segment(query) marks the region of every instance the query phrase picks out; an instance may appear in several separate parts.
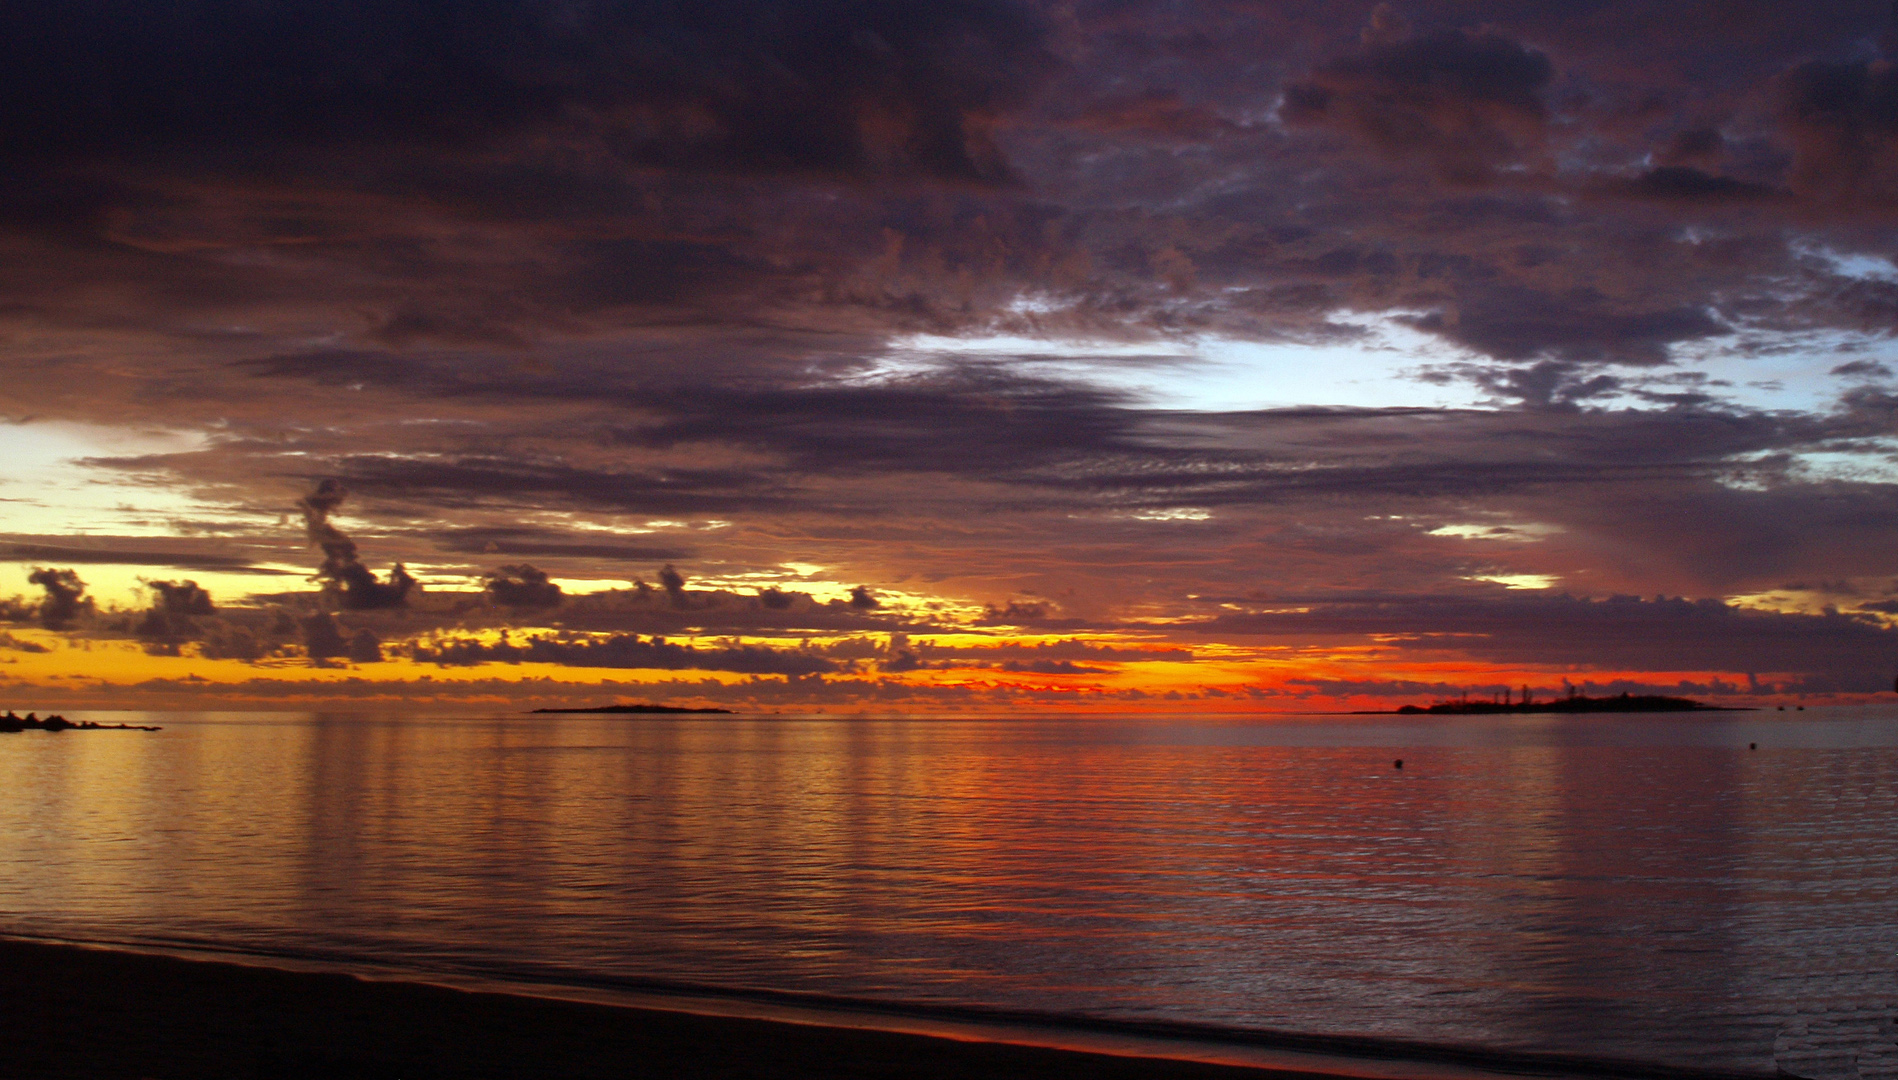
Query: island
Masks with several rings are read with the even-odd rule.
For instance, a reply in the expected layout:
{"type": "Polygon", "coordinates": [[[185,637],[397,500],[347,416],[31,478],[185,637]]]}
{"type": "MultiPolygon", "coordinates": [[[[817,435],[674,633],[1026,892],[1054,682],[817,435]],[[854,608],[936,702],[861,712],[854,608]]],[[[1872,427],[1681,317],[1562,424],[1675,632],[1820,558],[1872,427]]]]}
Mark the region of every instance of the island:
{"type": "Polygon", "coordinates": [[[1541,701],[1533,700],[1526,686],[1521,700],[1512,700],[1506,692],[1500,700],[1473,700],[1467,698],[1437,702],[1428,706],[1404,705],[1393,711],[1399,714],[1469,715],[1478,714],[1565,713],[1625,713],[1730,711],[1753,711],[1743,708],[1711,705],[1685,698],[1660,695],[1632,695],[1626,692],[1619,695],[1598,697],[1576,694],[1541,701]]]}
{"type": "Polygon", "coordinates": [[[575,714],[620,715],[632,714],[641,715],[661,714],[665,715],[684,714],[731,714],[733,710],[707,707],[702,708],[678,707],[649,704],[622,704],[584,708],[543,708],[532,710],[532,714],[575,714]]]}
{"type": "Polygon", "coordinates": [[[70,730],[132,730],[157,731],[162,729],[156,726],[121,724],[102,724],[92,721],[70,721],[56,713],[40,719],[35,713],[29,712],[23,719],[10,710],[0,717],[0,733],[15,733],[31,730],[58,732],[70,730]]]}

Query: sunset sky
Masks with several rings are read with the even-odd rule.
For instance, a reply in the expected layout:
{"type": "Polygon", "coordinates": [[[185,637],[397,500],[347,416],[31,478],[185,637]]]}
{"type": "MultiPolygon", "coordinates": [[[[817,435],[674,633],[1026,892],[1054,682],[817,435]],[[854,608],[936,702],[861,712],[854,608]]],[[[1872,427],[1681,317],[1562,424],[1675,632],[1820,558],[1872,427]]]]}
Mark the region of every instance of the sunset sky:
{"type": "Polygon", "coordinates": [[[0,665],[4,705],[46,708],[504,707],[646,701],[764,710],[1355,709],[1515,688],[1658,691],[1736,702],[1869,699],[1898,675],[1898,34],[1888,2],[1203,0],[322,0],[76,0],[0,10],[0,665]]]}

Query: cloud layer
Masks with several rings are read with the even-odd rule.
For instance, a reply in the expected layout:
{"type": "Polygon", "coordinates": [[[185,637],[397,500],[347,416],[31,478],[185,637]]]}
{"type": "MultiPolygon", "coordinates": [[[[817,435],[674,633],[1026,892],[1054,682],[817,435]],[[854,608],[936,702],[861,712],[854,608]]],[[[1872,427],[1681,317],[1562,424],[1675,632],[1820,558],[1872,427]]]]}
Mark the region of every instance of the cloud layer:
{"type": "Polygon", "coordinates": [[[696,4],[96,3],[0,15],[0,362],[12,472],[0,473],[0,553],[16,571],[9,629],[50,665],[60,642],[122,642],[161,681],[200,661],[303,670],[314,686],[349,666],[395,681],[510,668],[795,680],[812,697],[1015,692],[1390,693],[1497,677],[1636,679],[1863,694],[1890,685],[1898,330],[1898,43],[1884,2],[1684,4],[1427,1],[1305,5],[721,0],[696,4]],[[979,653],[1063,641],[1142,656],[979,653]],[[97,440],[96,451],[40,452],[52,424],[97,440]],[[825,653],[872,634],[875,654],[825,653]]]}

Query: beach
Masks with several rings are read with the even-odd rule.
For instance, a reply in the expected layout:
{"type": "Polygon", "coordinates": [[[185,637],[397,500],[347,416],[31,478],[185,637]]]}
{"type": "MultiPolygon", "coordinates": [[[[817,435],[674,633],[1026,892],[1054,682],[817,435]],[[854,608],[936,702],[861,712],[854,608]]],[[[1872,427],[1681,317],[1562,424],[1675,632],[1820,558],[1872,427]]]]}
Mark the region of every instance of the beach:
{"type": "Polygon", "coordinates": [[[7,1007],[0,1010],[0,1076],[12,1078],[351,1078],[357,1080],[495,1077],[582,1080],[595,1077],[1066,1078],[1173,1080],[1318,1077],[1338,1074],[1260,1069],[878,1031],[587,1003],[147,954],[17,941],[0,941],[0,986],[6,987],[7,1007]]]}

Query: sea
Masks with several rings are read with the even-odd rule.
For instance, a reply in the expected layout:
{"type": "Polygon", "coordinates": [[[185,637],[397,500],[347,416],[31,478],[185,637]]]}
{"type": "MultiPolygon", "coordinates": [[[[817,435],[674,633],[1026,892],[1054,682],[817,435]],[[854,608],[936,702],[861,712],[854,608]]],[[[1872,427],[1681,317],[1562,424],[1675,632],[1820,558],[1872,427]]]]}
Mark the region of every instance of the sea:
{"type": "Polygon", "coordinates": [[[1343,716],[1091,715],[983,717],[661,716],[67,712],[68,718],[159,725],[163,730],[0,734],[0,934],[518,985],[627,989],[779,1002],[850,1003],[1080,1023],[1181,1025],[1201,1033],[1334,1036],[1368,1045],[1458,1047],[1763,1076],[1898,1077],[1898,705],[1666,715],[1343,716]]]}

